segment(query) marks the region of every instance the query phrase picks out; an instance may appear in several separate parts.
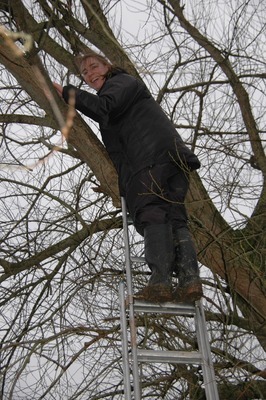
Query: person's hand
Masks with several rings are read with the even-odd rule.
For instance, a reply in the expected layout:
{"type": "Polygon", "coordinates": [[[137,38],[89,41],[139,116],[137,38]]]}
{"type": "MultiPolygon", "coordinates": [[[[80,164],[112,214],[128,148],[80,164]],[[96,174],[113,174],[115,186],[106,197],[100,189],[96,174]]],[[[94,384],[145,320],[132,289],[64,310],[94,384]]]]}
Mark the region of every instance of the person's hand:
{"type": "Polygon", "coordinates": [[[63,87],[59,84],[55,82],[53,82],[53,85],[58,93],[60,97],[62,97],[63,91],[63,87]]]}

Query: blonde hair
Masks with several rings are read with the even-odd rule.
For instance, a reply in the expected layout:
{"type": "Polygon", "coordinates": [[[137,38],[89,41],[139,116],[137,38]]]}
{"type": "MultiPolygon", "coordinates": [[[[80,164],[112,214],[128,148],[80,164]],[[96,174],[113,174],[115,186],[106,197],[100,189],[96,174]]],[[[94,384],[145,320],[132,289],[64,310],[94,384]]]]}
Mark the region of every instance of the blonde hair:
{"type": "Polygon", "coordinates": [[[110,71],[113,67],[113,66],[109,60],[103,56],[99,54],[98,54],[92,50],[90,50],[85,53],[85,54],[77,56],[75,60],[77,65],[79,69],[80,72],[82,67],[82,66],[85,61],[89,58],[94,58],[96,59],[103,64],[107,66],[109,66],[108,67],[110,71]]]}

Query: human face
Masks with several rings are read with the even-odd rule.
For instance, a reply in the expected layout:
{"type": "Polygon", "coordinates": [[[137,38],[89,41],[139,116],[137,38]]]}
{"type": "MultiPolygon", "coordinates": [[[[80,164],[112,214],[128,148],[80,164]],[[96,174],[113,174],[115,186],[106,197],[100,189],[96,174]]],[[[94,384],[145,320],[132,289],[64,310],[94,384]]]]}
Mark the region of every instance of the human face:
{"type": "Polygon", "coordinates": [[[85,81],[89,86],[97,91],[99,91],[103,85],[105,81],[105,76],[109,69],[108,65],[107,65],[100,61],[96,58],[93,57],[89,57],[84,60],[81,65],[81,73],[85,81]]]}

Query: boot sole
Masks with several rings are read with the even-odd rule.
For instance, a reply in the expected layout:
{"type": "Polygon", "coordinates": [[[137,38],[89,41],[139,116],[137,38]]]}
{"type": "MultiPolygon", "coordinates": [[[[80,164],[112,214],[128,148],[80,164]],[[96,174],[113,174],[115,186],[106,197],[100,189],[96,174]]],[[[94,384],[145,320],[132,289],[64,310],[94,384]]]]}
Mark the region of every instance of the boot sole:
{"type": "Polygon", "coordinates": [[[201,282],[195,282],[188,285],[189,286],[183,288],[179,288],[175,290],[174,295],[175,302],[189,303],[193,303],[196,301],[200,300],[203,295],[202,287],[201,282]]]}

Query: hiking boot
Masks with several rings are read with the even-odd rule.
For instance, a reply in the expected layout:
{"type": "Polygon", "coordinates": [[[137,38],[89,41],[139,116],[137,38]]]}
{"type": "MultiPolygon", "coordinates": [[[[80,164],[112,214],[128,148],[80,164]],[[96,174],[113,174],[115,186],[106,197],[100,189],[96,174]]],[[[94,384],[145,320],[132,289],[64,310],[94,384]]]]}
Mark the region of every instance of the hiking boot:
{"type": "Polygon", "coordinates": [[[175,303],[176,302],[189,303],[193,303],[198,300],[203,296],[203,293],[201,281],[199,279],[195,280],[183,287],[178,287],[174,290],[173,295],[175,303]]]}
{"type": "Polygon", "coordinates": [[[174,248],[172,228],[171,224],[157,224],[153,225],[150,225],[144,228],[144,236],[145,258],[149,268],[151,271],[151,275],[148,284],[150,286],[162,285],[162,287],[171,287],[173,265],[175,257],[174,248]]]}
{"type": "Polygon", "coordinates": [[[173,270],[177,275],[180,284],[183,286],[192,279],[199,276],[199,268],[198,266],[196,250],[188,227],[184,227],[180,228],[173,227],[173,233],[175,253],[175,260],[173,270]]]}
{"type": "Polygon", "coordinates": [[[165,302],[169,302],[173,301],[174,297],[173,296],[173,291],[171,286],[163,284],[156,284],[152,285],[149,285],[145,287],[138,292],[134,295],[134,299],[139,300],[157,303],[165,302]]]}

